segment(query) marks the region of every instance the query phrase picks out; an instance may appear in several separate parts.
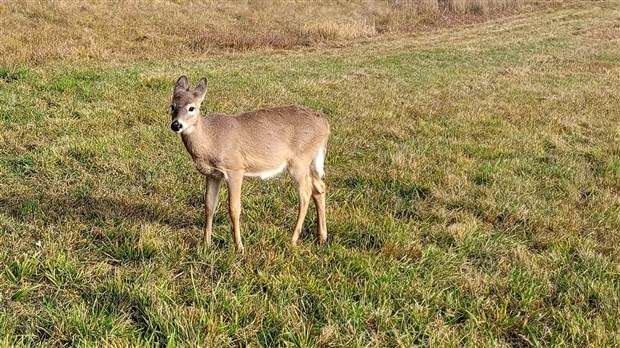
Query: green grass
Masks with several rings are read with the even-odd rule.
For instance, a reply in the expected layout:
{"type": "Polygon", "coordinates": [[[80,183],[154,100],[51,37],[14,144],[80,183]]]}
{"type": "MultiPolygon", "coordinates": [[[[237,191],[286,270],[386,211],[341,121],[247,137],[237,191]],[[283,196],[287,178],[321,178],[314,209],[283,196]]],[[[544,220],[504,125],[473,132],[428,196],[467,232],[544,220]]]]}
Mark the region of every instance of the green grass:
{"type": "Polygon", "coordinates": [[[158,62],[137,58],[119,62],[88,60],[73,65],[61,61],[0,67],[0,329],[1,345],[12,345],[327,346],[541,346],[620,346],[620,144],[620,81],[620,5],[609,2],[586,2],[445,30],[364,41],[342,48],[301,51],[232,53],[158,62]],[[284,176],[270,181],[246,180],[243,191],[242,232],[246,254],[235,253],[223,191],[215,220],[214,247],[202,253],[197,249],[202,233],[204,179],[196,172],[179,138],[169,130],[168,107],[175,78],[186,73],[194,83],[204,75],[211,81],[203,110],[232,113],[282,104],[303,104],[324,111],[332,127],[327,164],[329,244],[317,247],[315,213],[310,211],[299,248],[289,247],[297,200],[292,182],[284,176]]]}

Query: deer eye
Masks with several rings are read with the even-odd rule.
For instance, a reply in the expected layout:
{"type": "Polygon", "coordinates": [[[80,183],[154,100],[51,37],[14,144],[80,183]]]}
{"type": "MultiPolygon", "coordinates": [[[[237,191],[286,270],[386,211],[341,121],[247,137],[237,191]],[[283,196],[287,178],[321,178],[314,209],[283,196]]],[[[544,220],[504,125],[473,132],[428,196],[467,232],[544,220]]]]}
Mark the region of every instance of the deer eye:
{"type": "Polygon", "coordinates": [[[175,107],[174,105],[170,105],[170,110],[173,111],[174,111],[175,107]]]}
{"type": "Polygon", "coordinates": [[[195,107],[191,106],[193,107],[189,107],[189,111],[192,112],[195,110],[195,107]]]}

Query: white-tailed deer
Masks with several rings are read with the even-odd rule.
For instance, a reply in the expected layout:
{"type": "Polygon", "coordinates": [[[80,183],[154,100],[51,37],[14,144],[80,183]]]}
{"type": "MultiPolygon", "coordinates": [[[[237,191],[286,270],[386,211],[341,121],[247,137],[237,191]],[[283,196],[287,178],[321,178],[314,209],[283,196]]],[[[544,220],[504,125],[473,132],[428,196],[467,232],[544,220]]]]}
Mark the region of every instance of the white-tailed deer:
{"type": "Polygon", "coordinates": [[[319,242],[324,243],[327,238],[325,207],[326,187],[322,180],[329,132],[329,125],[325,117],[319,112],[299,106],[289,106],[258,110],[231,116],[213,113],[201,118],[200,107],[207,90],[207,79],[201,79],[195,89],[191,91],[187,77],[181,76],[177,81],[174,88],[171,109],[172,120],[171,129],[181,135],[185,147],[191,156],[198,171],[206,176],[204,246],[211,245],[212,224],[214,212],[217,206],[218,194],[221,182],[225,181],[228,186],[229,212],[233,227],[235,244],[238,250],[243,250],[239,219],[241,206],[240,202],[241,188],[244,176],[259,177],[265,179],[274,176],[287,169],[297,184],[299,196],[298,214],[291,241],[294,246],[298,241],[311,196],[317,208],[319,242]]]}

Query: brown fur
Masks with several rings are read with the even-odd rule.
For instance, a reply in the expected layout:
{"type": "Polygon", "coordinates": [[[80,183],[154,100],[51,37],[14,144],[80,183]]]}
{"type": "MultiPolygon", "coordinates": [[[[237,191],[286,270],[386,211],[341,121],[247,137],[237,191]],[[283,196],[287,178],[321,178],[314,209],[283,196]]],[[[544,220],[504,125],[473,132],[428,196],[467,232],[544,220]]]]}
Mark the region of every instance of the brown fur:
{"type": "Polygon", "coordinates": [[[272,172],[285,166],[296,181],[300,198],[297,221],[291,243],[296,244],[307,211],[310,195],[314,200],[317,207],[319,241],[323,243],[327,237],[325,214],[325,185],[321,179],[322,171],[317,169],[314,162],[320,150],[325,154],[329,132],[329,125],[325,117],[319,112],[300,106],[287,106],[253,111],[231,116],[213,113],[201,118],[199,113],[200,105],[206,93],[206,80],[202,79],[194,91],[189,91],[189,84],[186,77],[182,76],[177,82],[173,95],[172,116],[174,121],[184,122],[184,129],[194,127],[192,132],[182,132],[182,139],[186,149],[190,154],[198,171],[207,177],[207,186],[205,210],[206,218],[204,244],[211,244],[212,217],[217,203],[217,194],[222,180],[227,182],[229,194],[229,210],[235,234],[235,242],[238,249],[243,250],[239,225],[240,201],[240,190],[244,175],[272,172]],[[196,109],[195,114],[190,114],[187,109],[192,104],[196,109]]]}

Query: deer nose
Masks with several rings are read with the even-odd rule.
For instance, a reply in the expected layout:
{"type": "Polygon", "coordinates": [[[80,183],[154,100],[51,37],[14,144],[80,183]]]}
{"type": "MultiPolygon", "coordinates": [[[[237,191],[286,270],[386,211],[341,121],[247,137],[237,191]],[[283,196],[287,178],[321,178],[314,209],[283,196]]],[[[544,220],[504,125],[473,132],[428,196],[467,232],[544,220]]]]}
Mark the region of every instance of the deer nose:
{"type": "Polygon", "coordinates": [[[182,129],[182,124],[181,124],[177,120],[173,121],[171,125],[171,129],[176,132],[177,132],[182,129]]]}

